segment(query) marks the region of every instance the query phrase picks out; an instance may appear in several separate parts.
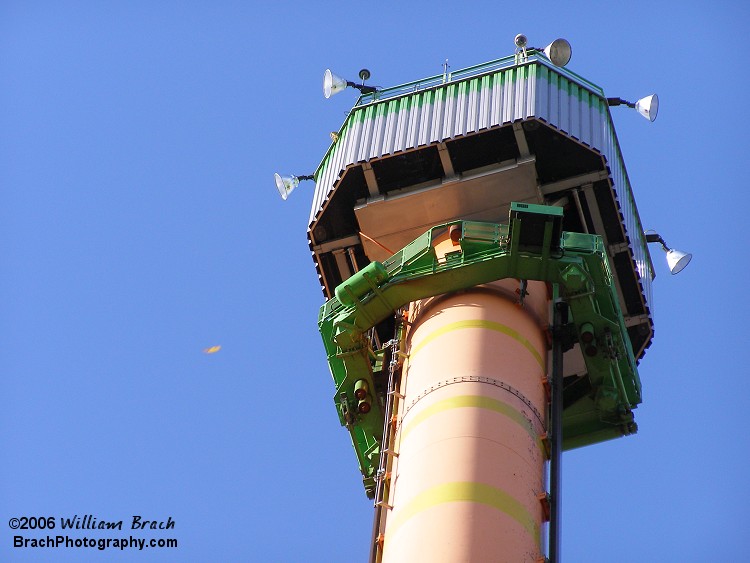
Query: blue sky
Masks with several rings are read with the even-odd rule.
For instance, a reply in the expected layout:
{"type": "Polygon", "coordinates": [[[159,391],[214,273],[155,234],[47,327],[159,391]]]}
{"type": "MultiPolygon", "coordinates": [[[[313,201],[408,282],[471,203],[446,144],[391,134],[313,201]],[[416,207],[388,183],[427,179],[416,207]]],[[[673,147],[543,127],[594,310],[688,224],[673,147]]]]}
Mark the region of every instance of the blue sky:
{"type": "Polygon", "coordinates": [[[746,363],[748,270],[736,245],[748,240],[745,200],[748,126],[746,40],[750,9],[741,2],[640,4],[449,2],[324,3],[0,1],[0,362],[0,559],[4,561],[359,561],[366,561],[372,517],[346,431],[340,427],[332,402],[333,387],[315,322],[322,297],[305,238],[311,184],[304,184],[284,203],[273,186],[273,172],[308,174],[317,166],[355,99],[353,90],[324,101],[321,86],[325,67],[350,78],[367,66],[376,85],[390,86],[439,73],[446,57],[454,70],[513,53],[513,36],[522,31],[535,46],[565,36],[574,48],[569,68],[604,88],[606,95],[632,99],[657,91],[662,104],[655,124],[621,107],[615,115],[617,132],[644,226],[658,230],[670,244],[695,254],[689,269],[673,278],[655,246],[655,340],[639,368],[644,390],[636,436],[564,454],[563,556],[566,562],[737,561],[750,549],[744,518],[748,502],[746,414],[750,408],[746,363]],[[76,514],[129,523],[132,515],[177,522],[174,530],[153,537],[176,537],[179,548],[140,552],[13,549],[9,518],[26,516],[70,517],[76,514]],[[205,356],[203,348],[217,344],[222,351],[205,356]]]}

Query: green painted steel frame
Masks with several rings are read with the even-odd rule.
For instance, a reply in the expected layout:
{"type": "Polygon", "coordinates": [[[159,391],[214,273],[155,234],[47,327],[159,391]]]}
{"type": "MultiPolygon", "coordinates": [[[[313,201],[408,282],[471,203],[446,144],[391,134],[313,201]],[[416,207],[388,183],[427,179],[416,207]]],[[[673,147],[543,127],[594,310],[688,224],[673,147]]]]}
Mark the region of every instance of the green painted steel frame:
{"type": "Polygon", "coordinates": [[[364,269],[338,287],[335,295],[346,295],[346,305],[334,296],[321,307],[318,322],[336,388],[334,399],[341,423],[348,428],[368,493],[374,488],[383,423],[384,397],[374,396],[371,410],[365,414],[358,414],[354,397],[354,383],[363,378],[375,395],[374,375],[382,365],[385,350],[374,350],[366,332],[410,302],[507,278],[544,281],[555,285],[561,297],[570,305],[574,340],[578,343],[581,326],[594,333],[594,341],[583,343],[588,381],[584,391],[563,411],[563,448],[570,449],[634,433],[637,429],[632,411],[641,401],[641,385],[601,236],[564,232],[559,245],[552,245],[553,221],[546,221],[543,248],[536,253],[519,249],[523,214],[511,219],[509,225],[463,221],[455,221],[434,227],[378,266],[364,269]],[[460,251],[450,254],[447,260],[437,261],[432,241],[443,236],[453,224],[461,227],[460,251]]]}

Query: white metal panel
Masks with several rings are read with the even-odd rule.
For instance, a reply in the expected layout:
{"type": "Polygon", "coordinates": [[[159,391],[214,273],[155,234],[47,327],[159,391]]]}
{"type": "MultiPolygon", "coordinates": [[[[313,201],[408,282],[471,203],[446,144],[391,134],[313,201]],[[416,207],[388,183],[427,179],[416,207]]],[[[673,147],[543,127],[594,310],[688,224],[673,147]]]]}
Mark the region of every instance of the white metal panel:
{"type": "Polygon", "coordinates": [[[569,135],[575,139],[580,139],[581,121],[579,97],[579,87],[575,84],[570,84],[571,92],[568,99],[569,105],[569,135]]]}
{"type": "Polygon", "coordinates": [[[499,122],[500,124],[512,122],[513,118],[513,105],[515,98],[514,94],[515,86],[515,81],[509,80],[509,76],[505,76],[502,84],[501,105],[501,112],[499,122]]]}
{"type": "Polygon", "coordinates": [[[363,124],[358,120],[353,122],[352,126],[344,133],[343,137],[338,140],[344,143],[345,162],[355,162],[356,160],[357,149],[359,146],[363,128],[363,124]]]}
{"type": "Polygon", "coordinates": [[[454,137],[462,135],[465,133],[465,120],[466,102],[465,83],[456,85],[455,89],[456,93],[454,99],[454,103],[453,120],[450,129],[450,137],[454,137]]]}
{"type": "Polygon", "coordinates": [[[426,93],[425,92],[422,110],[422,118],[420,121],[420,129],[418,139],[418,146],[423,146],[429,143],[430,133],[432,129],[432,122],[435,111],[434,106],[435,91],[430,91],[426,93]]]}
{"type": "Polygon", "coordinates": [[[490,118],[489,125],[490,127],[499,125],[502,121],[503,113],[503,104],[505,89],[503,82],[504,82],[505,75],[500,75],[493,81],[492,88],[492,98],[490,104],[490,118]]]}
{"type": "Polygon", "coordinates": [[[478,114],[476,126],[476,130],[480,130],[490,127],[490,117],[492,94],[493,89],[491,83],[491,76],[484,76],[478,91],[478,114]]]}
{"type": "Polygon", "coordinates": [[[596,103],[592,103],[591,112],[592,110],[592,123],[591,127],[592,131],[592,141],[591,146],[602,152],[603,145],[604,117],[604,107],[603,102],[599,101],[596,103]]]}
{"type": "Polygon", "coordinates": [[[570,107],[571,103],[571,97],[567,88],[563,88],[561,87],[559,91],[560,101],[559,106],[560,113],[558,118],[555,122],[554,116],[550,116],[549,122],[556,125],[563,132],[570,133],[571,129],[570,107]]]}
{"type": "Polygon", "coordinates": [[[550,116],[555,116],[559,115],[561,106],[560,99],[561,96],[559,83],[561,79],[557,73],[548,73],[549,79],[547,86],[548,92],[546,110],[547,108],[547,116],[546,120],[550,122],[550,116]]]}
{"type": "Polygon", "coordinates": [[[365,160],[368,160],[372,158],[378,158],[382,156],[382,148],[385,123],[385,113],[379,108],[374,119],[373,132],[369,152],[366,156],[365,160]]]}
{"type": "Polygon", "coordinates": [[[588,91],[581,89],[579,95],[579,103],[581,118],[581,122],[579,136],[579,140],[586,145],[591,146],[591,110],[589,97],[590,95],[588,91]]]}
{"type": "Polygon", "coordinates": [[[536,78],[536,92],[532,114],[537,117],[547,121],[549,113],[549,100],[551,92],[546,68],[543,68],[536,78]]]}
{"type": "Polygon", "coordinates": [[[358,146],[356,162],[362,162],[368,160],[368,149],[369,151],[372,135],[372,115],[374,110],[374,106],[369,106],[364,109],[364,117],[362,125],[363,129],[361,138],[358,146]]]}
{"type": "Polygon", "coordinates": [[[410,98],[405,97],[400,100],[399,113],[395,128],[393,145],[393,152],[403,151],[407,143],[409,133],[414,129],[413,125],[413,121],[410,114],[410,98]]]}
{"type": "Polygon", "coordinates": [[[509,121],[515,121],[523,119],[525,117],[523,109],[523,105],[525,98],[526,77],[521,68],[519,68],[517,73],[513,91],[514,96],[509,121]]]}
{"type": "Polygon", "coordinates": [[[383,117],[383,129],[381,143],[376,154],[382,156],[393,153],[393,142],[395,130],[395,121],[398,117],[397,106],[397,100],[389,101],[389,107],[390,106],[383,117]]]}
{"type": "Polygon", "coordinates": [[[438,142],[447,138],[451,138],[455,135],[454,128],[456,108],[457,103],[456,86],[452,84],[444,91],[445,94],[443,98],[444,102],[444,110],[441,130],[435,138],[434,141],[438,142]]]}
{"type": "Polygon", "coordinates": [[[441,133],[442,124],[444,113],[444,104],[443,100],[445,89],[439,89],[435,91],[435,96],[433,100],[433,107],[431,125],[431,129],[428,138],[428,143],[437,142],[442,140],[441,133]]]}
{"type": "Polygon", "coordinates": [[[404,141],[401,147],[416,147],[418,143],[419,127],[420,122],[421,106],[422,104],[416,99],[412,99],[411,103],[407,105],[404,123],[404,141]]]}
{"type": "Polygon", "coordinates": [[[523,119],[535,116],[537,82],[536,78],[537,74],[537,66],[530,66],[525,68],[525,70],[528,75],[526,82],[526,86],[524,94],[523,105],[523,119]]]}
{"type": "Polygon", "coordinates": [[[480,110],[480,97],[479,93],[481,86],[478,79],[474,79],[468,88],[465,118],[464,133],[471,131],[478,131],[479,129],[478,125],[480,110]]]}

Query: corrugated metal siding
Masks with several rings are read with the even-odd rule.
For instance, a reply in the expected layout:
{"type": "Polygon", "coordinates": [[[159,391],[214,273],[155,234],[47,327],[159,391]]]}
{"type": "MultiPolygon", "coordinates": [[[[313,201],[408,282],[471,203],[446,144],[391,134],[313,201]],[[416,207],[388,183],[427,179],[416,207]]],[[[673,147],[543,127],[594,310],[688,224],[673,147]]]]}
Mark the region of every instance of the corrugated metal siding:
{"type": "Polygon", "coordinates": [[[615,133],[610,120],[605,125],[605,147],[602,151],[605,155],[617,198],[619,203],[630,246],[640,279],[641,288],[646,300],[646,305],[649,310],[649,314],[653,315],[652,304],[652,282],[654,275],[645,239],[644,232],[636,207],[632,191],[615,133]]]}
{"type": "Polygon", "coordinates": [[[547,68],[540,65],[536,82],[536,106],[534,115],[546,121],[558,129],[586,145],[601,151],[602,143],[603,124],[608,118],[606,103],[603,99],[582,86],[547,68]]]}
{"type": "Polygon", "coordinates": [[[512,67],[399,97],[355,107],[343,127],[338,141],[329,151],[317,171],[316,187],[310,217],[310,225],[314,221],[340,176],[349,165],[362,162],[524,119],[536,117],[603,154],[607,161],[632,251],[648,307],[651,302],[651,282],[653,274],[643,233],[617,139],[606,102],[601,96],[543,63],[512,67]]]}
{"type": "Polygon", "coordinates": [[[341,132],[338,142],[331,148],[318,169],[315,193],[310,218],[312,222],[341,174],[349,165],[434,143],[534,116],[536,111],[537,65],[511,68],[405,96],[354,108],[341,132]]]}
{"type": "Polygon", "coordinates": [[[544,66],[539,66],[536,83],[536,110],[534,115],[588,146],[602,153],[607,162],[616,197],[620,205],[626,232],[636,265],[647,307],[651,307],[653,271],[629,180],[607,104],[604,99],[578,84],[544,66]]]}

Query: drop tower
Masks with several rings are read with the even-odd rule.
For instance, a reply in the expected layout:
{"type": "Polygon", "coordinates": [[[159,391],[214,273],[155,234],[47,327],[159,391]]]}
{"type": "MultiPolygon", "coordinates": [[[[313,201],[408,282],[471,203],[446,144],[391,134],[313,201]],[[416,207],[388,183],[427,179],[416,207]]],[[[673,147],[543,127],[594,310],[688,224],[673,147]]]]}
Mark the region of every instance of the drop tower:
{"type": "Polygon", "coordinates": [[[653,121],[659,104],[654,95],[634,103],[607,97],[600,87],[566,68],[571,48],[563,39],[536,50],[519,34],[513,55],[482,64],[390,88],[367,87],[368,71],[360,71],[360,85],[326,71],[324,89],[327,97],[350,86],[361,93],[312,176],[275,178],[283,198],[304,178],[316,182],[307,236],[325,300],[318,321],[335,387],[334,404],[342,426],[349,430],[365,493],[374,501],[371,562],[458,561],[559,561],[562,451],[634,434],[641,387],[637,365],[652,341],[651,286],[655,274],[613,123],[610,106],[629,105],[653,121]]]}

